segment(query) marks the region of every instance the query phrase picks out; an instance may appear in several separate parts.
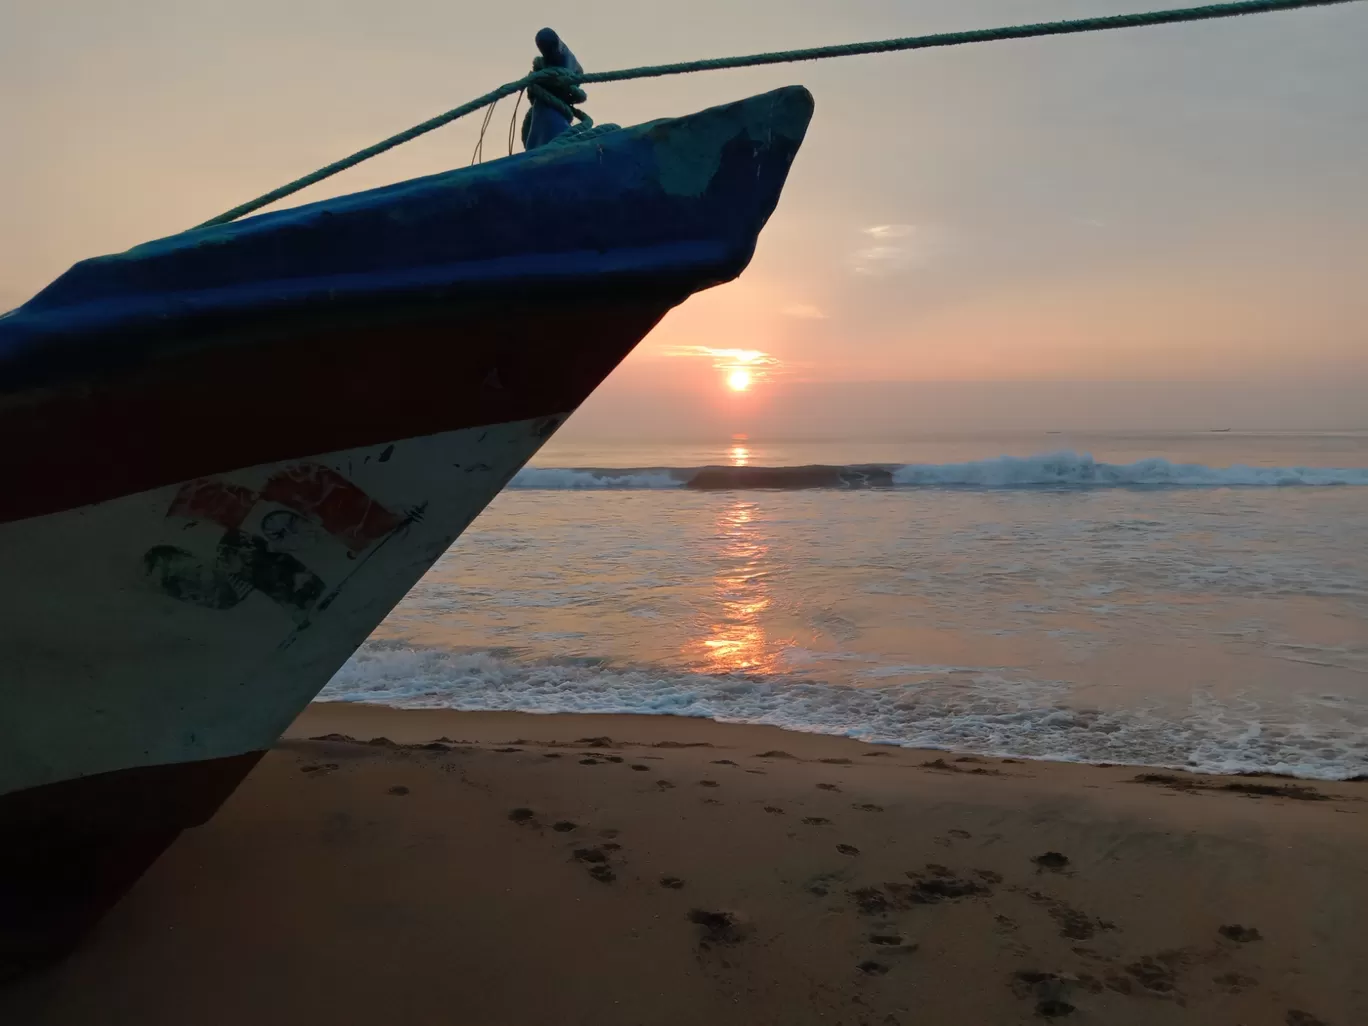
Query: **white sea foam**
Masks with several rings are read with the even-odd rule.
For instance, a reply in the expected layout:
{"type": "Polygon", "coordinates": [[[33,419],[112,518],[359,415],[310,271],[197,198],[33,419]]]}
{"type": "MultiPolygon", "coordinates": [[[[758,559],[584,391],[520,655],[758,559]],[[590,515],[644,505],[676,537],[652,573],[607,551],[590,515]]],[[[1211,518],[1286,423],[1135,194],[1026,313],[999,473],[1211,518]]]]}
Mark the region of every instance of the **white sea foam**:
{"type": "MultiPolygon", "coordinates": [[[[1363,713],[1346,709],[1342,727],[1302,727],[1295,723],[1265,721],[1256,705],[1229,706],[1198,695],[1187,714],[1176,718],[1141,709],[1103,710],[1071,707],[1063,702],[1068,687],[1060,682],[1022,680],[1002,671],[945,667],[945,677],[881,687],[836,686],[775,678],[760,679],[635,668],[617,669],[585,662],[525,664],[488,653],[462,653],[370,641],[341,669],[319,700],[372,703],[407,708],[523,711],[537,713],[623,713],[672,715],[778,726],[792,730],[845,736],[876,743],[1066,761],[1127,763],[1222,773],[1272,772],[1335,780],[1368,772],[1368,735],[1352,721],[1363,713]]],[[[1322,708],[1334,708],[1336,696],[1321,696],[1322,708]]]]}
{"type": "Polygon", "coordinates": [[[1178,464],[1157,457],[1126,464],[1113,464],[1094,460],[1090,455],[1062,452],[1022,458],[1006,457],[964,463],[904,465],[893,470],[895,484],[903,486],[949,486],[995,488],[1070,486],[1087,487],[1267,487],[1368,485],[1368,468],[1209,466],[1198,464],[1178,464]]]}
{"type": "MultiPolygon", "coordinates": [[[[1004,457],[960,463],[855,465],[825,468],[830,474],[784,474],[797,468],[723,468],[730,474],[743,475],[733,487],[832,487],[959,488],[982,489],[1066,488],[1221,488],[1368,486],[1368,468],[1231,466],[1223,467],[1176,463],[1158,457],[1125,464],[1101,462],[1086,454],[1063,452],[1025,457],[1004,457]]],[[[624,490],[685,488],[708,467],[580,468],[528,467],[516,474],[509,488],[531,490],[619,489],[624,490]]]]}

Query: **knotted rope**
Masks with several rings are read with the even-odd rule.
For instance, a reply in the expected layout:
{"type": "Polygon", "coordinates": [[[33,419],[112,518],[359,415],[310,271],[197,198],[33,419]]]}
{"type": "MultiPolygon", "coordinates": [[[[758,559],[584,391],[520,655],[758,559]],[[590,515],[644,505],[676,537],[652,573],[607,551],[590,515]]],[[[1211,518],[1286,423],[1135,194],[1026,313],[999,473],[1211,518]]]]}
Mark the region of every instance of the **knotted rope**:
{"type": "MultiPolygon", "coordinates": [[[[583,77],[561,67],[547,67],[542,56],[533,59],[533,70],[526,88],[529,103],[548,106],[562,114],[568,122],[579,121],[579,128],[588,129],[594,126],[593,118],[575,105],[586,102],[587,95],[577,82],[583,77]]],[[[530,105],[521,126],[521,138],[525,146],[531,125],[532,111],[530,105]]]]}

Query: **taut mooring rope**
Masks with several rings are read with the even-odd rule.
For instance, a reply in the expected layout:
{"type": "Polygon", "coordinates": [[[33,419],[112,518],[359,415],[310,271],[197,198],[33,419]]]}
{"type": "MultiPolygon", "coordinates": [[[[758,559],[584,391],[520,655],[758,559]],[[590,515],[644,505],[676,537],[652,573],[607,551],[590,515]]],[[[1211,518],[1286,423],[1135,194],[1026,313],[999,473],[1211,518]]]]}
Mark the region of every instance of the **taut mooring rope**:
{"type": "Polygon", "coordinates": [[[563,79],[559,85],[613,82],[687,73],[1026,38],[1152,26],[1224,18],[1354,2],[1360,0],[1243,0],[1213,5],[974,30],[711,59],[601,72],[574,74],[560,68],[543,68],[333,163],[234,208],[196,227],[225,224],[515,93],[528,89],[530,94],[549,79],[563,79]]]}

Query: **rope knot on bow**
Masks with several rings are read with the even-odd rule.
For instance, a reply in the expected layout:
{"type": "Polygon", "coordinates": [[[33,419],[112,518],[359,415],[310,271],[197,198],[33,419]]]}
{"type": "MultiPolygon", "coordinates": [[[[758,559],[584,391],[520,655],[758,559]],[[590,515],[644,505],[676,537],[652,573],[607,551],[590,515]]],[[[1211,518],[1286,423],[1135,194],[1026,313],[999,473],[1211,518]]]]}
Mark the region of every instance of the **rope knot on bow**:
{"type": "Polygon", "coordinates": [[[543,57],[539,56],[533,59],[532,72],[526,90],[530,105],[521,125],[521,138],[526,145],[531,122],[532,106],[541,105],[547,106],[563,115],[567,121],[579,121],[572,131],[582,131],[593,127],[593,119],[576,105],[586,102],[588,96],[579,84],[578,75],[562,67],[546,66],[543,57]]]}

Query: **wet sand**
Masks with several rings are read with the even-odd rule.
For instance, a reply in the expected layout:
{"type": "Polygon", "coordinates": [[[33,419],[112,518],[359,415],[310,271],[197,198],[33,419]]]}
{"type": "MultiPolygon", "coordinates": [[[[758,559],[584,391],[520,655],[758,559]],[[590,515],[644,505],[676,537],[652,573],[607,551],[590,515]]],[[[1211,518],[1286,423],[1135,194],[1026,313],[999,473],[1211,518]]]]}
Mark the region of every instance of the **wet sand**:
{"type": "Polygon", "coordinates": [[[1134,769],[1020,762],[870,746],[842,739],[662,717],[472,714],[324,704],[312,707],[207,826],[185,833],[76,954],[59,968],[0,992],[0,1022],[34,1024],[564,1024],[844,1024],[848,1026],[987,1026],[1022,1023],[1350,1026],[1367,1022],[1368,783],[1308,784],[1274,778],[1209,778],[1134,769]]]}

